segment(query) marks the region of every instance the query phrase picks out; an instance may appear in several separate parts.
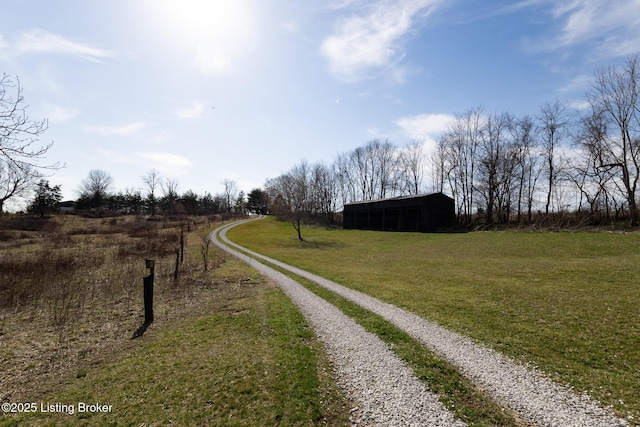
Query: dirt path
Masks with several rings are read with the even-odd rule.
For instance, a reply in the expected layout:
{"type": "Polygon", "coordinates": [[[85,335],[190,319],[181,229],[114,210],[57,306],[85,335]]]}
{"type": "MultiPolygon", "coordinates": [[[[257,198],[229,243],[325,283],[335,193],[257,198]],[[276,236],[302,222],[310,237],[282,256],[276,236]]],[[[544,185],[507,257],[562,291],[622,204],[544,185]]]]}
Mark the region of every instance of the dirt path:
{"type": "Polygon", "coordinates": [[[408,333],[413,337],[460,369],[463,373],[485,390],[496,400],[518,412],[524,419],[536,425],[545,426],[627,426],[626,421],[615,417],[612,413],[596,404],[587,395],[578,395],[566,387],[553,382],[538,372],[522,365],[488,348],[478,344],[466,337],[443,328],[436,324],[404,310],[357,291],[345,287],[316,275],[249,250],[230,241],[226,236],[226,230],[239,224],[233,224],[218,231],[219,238],[225,243],[215,242],[221,247],[237,256],[241,255],[244,260],[254,267],[269,268],[258,262],[257,258],[277,266],[318,284],[379,315],[408,333]],[[254,258],[241,254],[236,250],[240,250],[254,258]]]}

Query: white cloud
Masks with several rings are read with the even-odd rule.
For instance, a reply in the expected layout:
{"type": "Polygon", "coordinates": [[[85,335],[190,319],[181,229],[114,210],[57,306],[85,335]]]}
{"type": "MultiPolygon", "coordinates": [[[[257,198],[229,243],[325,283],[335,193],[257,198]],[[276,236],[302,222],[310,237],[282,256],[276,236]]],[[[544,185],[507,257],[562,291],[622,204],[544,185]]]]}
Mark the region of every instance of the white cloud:
{"type": "Polygon", "coordinates": [[[423,142],[425,146],[425,151],[429,152],[435,148],[437,139],[441,134],[447,130],[448,126],[455,118],[447,114],[420,114],[415,116],[403,117],[392,122],[400,127],[405,134],[412,139],[423,142]]]}
{"type": "Polygon", "coordinates": [[[516,12],[522,9],[528,8],[533,6],[537,6],[545,3],[549,0],[521,0],[513,3],[509,3],[500,10],[504,13],[509,13],[516,12]]]}
{"type": "Polygon", "coordinates": [[[413,139],[420,140],[439,135],[440,134],[447,130],[448,125],[454,120],[453,116],[446,114],[420,114],[414,116],[401,118],[394,121],[393,123],[400,127],[407,135],[413,139]]]}
{"type": "Polygon", "coordinates": [[[362,0],[339,0],[330,3],[329,6],[330,9],[341,9],[349,7],[362,2],[362,0]]]}
{"type": "Polygon", "coordinates": [[[115,52],[97,48],[77,42],[58,34],[54,34],[40,29],[34,29],[23,33],[10,45],[14,53],[18,54],[39,53],[48,53],[75,56],[90,61],[100,63],[103,59],[115,56],[115,52]]]}
{"type": "Polygon", "coordinates": [[[585,92],[590,86],[590,84],[593,80],[593,75],[585,74],[580,74],[572,79],[565,85],[558,90],[560,92],[571,92],[580,91],[585,92]]]}
{"type": "Polygon", "coordinates": [[[102,135],[130,136],[145,128],[148,125],[144,122],[139,121],[128,124],[120,126],[98,126],[88,127],[87,130],[91,133],[96,133],[102,135]]]}
{"type": "Polygon", "coordinates": [[[165,176],[179,176],[186,175],[189,171],[192,165],[191,161],[187,158],[183,156],[166,152],[139,152],[133,153],[109,150],[104,148],[98,148],[99,158],[112,162],[127,165],[133,165],[143,170],[155,169],[165,176]]]}
{"type": "Polygon", "coordinates": [[[149,152],[145,153],[136,153],[135,157],[144,161],[150,163],[149,167],[157,170],[162,174],[170,176],[175,176],[186,175],[189,171],[192,165],[191,161],[187,158],[183,156],[171,153],[163,152],[149,152]]]}
{"type": "MultiPolygon", "coordinates": [[[[353,81],[362,78],[363,74],[373,70],[395,66],[405,55],[402,45],[403,38],[414,26],[418,17],[425,17],[433,12],[443,0],[406,0],[396,1],[381,0],[366,9],[366,13],[339,20],[335,28],[334,34],[324,40],[321,46],[321,53],[328,59],[330,71],[339,78],[348,81],[353,81]]],[[[339,7],[348,7],[352,2],[343,3],[339,7]]]]}
{"type": "Polygon", "coordinates": [[[579,111],[588,110],[591,106],[591,105],[588,101],[584,100],[575,100],[569,102],[569,107],[579,111]]]}
{"type": "Polygon", "coordinates": [[[50,122],[56,122],[60,123],[65,122],[79,115],[79,111],[75,109],[62,107],[57,105],[45,104],[44,107],[45,112],[44,115],[50,122]]]}
{"type": "Polygon", "coordinates": [[[591,43],[596,45],[594,53],[601,57],[610,57],[625,56],[636,52],[640,43],[640,1],[636,0],[621,1],[613,2],[609,0],[565,0],[558,2],[554,2],[553,17],[563,22],[560,31],[554,36],[542,43],[536,43],[538,48],[549,50],[572,47],[580,44],[591,43]]]}
{"type": "Polygon", "coordinates": [[[150,135],[145,135],[145,142],[152,145],[165,143],[170,142],[174,140],[174,135],[170,131],[163,129],[159,129],[155,127],[153,131],[150,135]]]}
{"type": "Polygon", "coordinates": [[[180,119],[192,119],[201,118],[206,108],[205,103],[198,101],[194,101],[192,105],[188,107],[180,109],[175,112],[176,117],[180,119]]]}

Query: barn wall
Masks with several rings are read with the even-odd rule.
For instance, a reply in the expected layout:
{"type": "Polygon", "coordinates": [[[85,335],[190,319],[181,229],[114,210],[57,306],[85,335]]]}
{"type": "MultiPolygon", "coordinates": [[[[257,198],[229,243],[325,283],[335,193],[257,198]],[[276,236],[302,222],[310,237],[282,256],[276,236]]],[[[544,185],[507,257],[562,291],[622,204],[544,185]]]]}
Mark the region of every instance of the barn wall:
{"type": "Polygon", "coordinates": [[[361,229],[395,231],[417,231],[428,232],[441,231],[451,226],[455,218],[454,200],[440,192],[428,195],[405,197],[378,200],[369,202],[355,203],[345,205],[343,215],[343,228],[348,229],[361,229]]]}

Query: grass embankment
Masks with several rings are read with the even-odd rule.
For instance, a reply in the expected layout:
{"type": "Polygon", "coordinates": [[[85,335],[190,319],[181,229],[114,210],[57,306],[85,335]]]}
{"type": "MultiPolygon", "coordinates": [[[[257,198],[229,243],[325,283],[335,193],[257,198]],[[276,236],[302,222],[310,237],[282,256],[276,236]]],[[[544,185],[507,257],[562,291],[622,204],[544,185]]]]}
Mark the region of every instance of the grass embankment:
{"type": "Polygon", "coordinates": [[[640,421],[640,319],[636,314],[640,299],[640,286],[637,282],[637,272],[640,265],[640,234],[487,232],[463,234],[388,233],[346,230],[305,229],[306,244],[296,241],[290,224],[269,219],[237,227],[228,233],[231,239],[252,249],[378,297],[472,337],[517,359],[537,366],[551,377],[612,406],[617,413],[635,423],[640,421]]]}
{"type": "MultiPolygon", "coordinates": [[[[66,231],[68,224],[55,226],[59,240],[53,257],[81,248],[84,254],[103,254],[92,269],[64,262],[69,271],[46,273],[54,283],[33,293],[25,286],[22,292],[12,297],[21,304],[3,307],[0,359],[3,402],[18,403],[35,402],[38,410],[35,414],[5,414],[0,417],[0,426],[27,425],[256,425],[344,425],[348,419],[348,406],[331,380],[330,367],[306,322],[285,295],[243,264],[211,248],[208,272],[203,272],[202,237],[207,232],[201,228],[187,235],[187,250],[178,281],[173,280],[175,254],[171,254],[180,228],[139,224],[136,219],[96,220],[59,218],[54,221],[74,221],[73,234],[66,231]],[[155,321],[141,338],[131,340],[131,335],[143,320],[141,286],[145,257],[156,257],[155,321]],[[130,222],[155,230],[142,240],[132,239],[120,222],[130,222]],[[112,405],[109,413],[78,413],[79,403],[112,405]],[[41,412],[41,405],[67,404],[64,413],[41,412]],[[77,229],[94,226],[91,240],[77,229]],[[91,287],[77,295],[64,289],[82,289],[83,284],[91,287]],[[57,308],[65,307],[66,313],[56,321],[57,308]],[[160,249],[160,241],[169,240],[165,249],[160,249]],[[69,405],[73,405],[74,415],[68,413],[69,405]],[[151,239],[158,232],[159,240],[151,239]]],[[[20,239],[12,239],[2,248],[14,255],[1,268],[14,272],[37,259],[47,240],[25,233],[20,239]]],[[[29,284],[38,284],[41,280],[27,275],[25,279],[29,284]]]]}

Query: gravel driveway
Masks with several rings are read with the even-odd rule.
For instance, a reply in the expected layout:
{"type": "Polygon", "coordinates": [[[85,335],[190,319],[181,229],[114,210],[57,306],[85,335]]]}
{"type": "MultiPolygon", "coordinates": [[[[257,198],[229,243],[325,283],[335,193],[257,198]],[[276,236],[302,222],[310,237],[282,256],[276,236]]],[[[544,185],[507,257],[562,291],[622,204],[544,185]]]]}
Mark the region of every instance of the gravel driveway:
{"type": "Polygon", "coordinates": [[[467,338],[400,308],[300,269],[246,249],[228,240],[225,231],[241,223],[235,223],[218,230],[216,234],[225,244],[213,238],[214,243],[246,262],[259,271],[275,280],[291,298],[312,325],[334,359],[341,384],[360,405],[361,421],[365,424],[396,425],[465,425],[453,418],[437,400],[387,348],[385,344],[334,307],[296,282],[254,259],[231,248],[236,248],[316,283],[381,316],[403,330],[457,367],[496,400],[518,412],[523,419],[540,426],[627,426],[626,422],[598,405],[585,395],[578,395],[568,388],[553,382],[541,374],[467,338]],[[417,417],[426,413],[433,414],[426,419],[417,417]]]}

